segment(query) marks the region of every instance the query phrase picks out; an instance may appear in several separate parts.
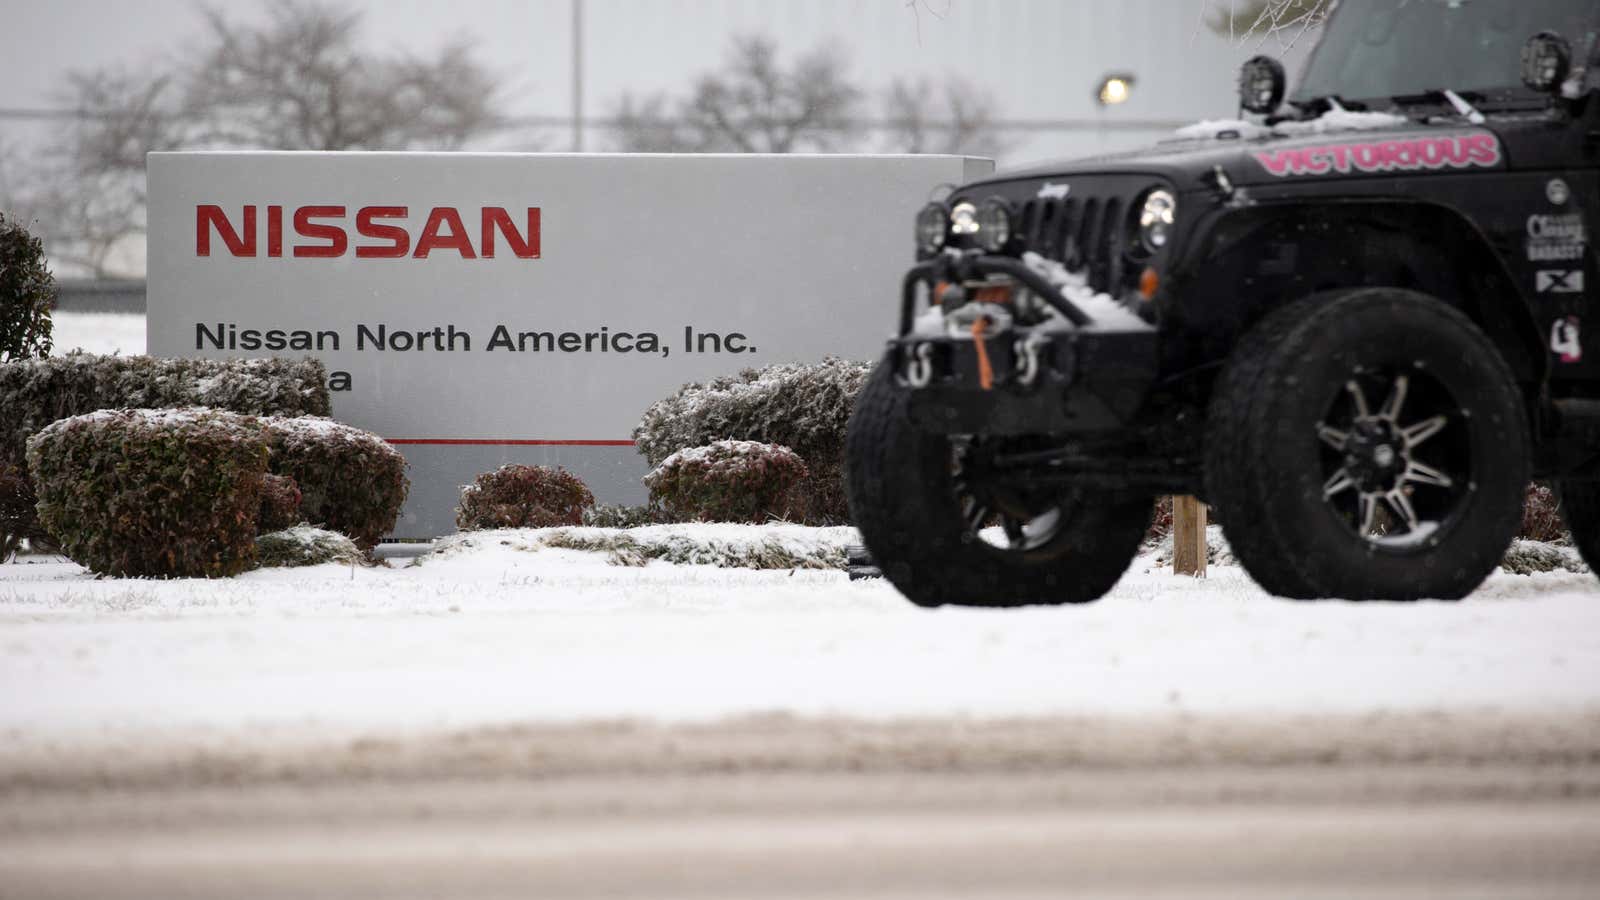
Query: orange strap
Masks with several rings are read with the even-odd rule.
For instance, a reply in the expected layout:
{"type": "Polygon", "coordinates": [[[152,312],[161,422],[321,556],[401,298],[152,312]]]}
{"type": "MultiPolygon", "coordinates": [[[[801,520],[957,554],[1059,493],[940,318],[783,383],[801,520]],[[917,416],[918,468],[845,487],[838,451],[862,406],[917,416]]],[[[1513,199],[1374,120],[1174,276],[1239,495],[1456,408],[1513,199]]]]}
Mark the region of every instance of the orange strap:
{"type": "Polygon", "coordinates": [[[984,334],[989,319],[982,315],[973,321],[972,332],[977,360],[980,387],[986,391],[992,390],[993,382],[993,370],[988,356],[984,334]]]}

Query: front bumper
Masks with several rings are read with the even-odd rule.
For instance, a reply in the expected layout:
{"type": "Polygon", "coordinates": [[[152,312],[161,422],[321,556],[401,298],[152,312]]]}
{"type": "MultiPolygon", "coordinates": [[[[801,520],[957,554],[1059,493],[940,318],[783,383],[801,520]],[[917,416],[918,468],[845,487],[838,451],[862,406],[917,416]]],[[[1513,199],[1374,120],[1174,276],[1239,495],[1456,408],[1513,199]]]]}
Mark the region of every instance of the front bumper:
{"type": "Polygon", "coordinates": [[[956,338],[910,336],[892,341],[882,364],[893,366],[900,382],[910,388],[909,415],[919,429],[947,434],[974,433],[1002,435],[1053,434],[1114,429],[1131,423],[1143,404],[1156,372],[1156,336],[1155,332],[1052,333],[1018,329],[984,340],[993,373],[992,389],[981,388],[975,342],[956,338]],[[1029,348],[1018,345],[1033,340],[1036,372],[1029,384],[1020,382],[1029,348]]]}
{"type": "Polygon", "coordinates": [[[1098,331],[1091,318],[1015,259],[985,256],[956,261],[934,260],[911,269],[904,283],[900,336],[890,342],[882,364],[892,366],[900,383],[910,389],[909,416],[919,429],[946,434],[975,433],[993,435],[1054,434],[1110,430],[1128,425],[1140,411],[1158,372],[1158,335],[1154,329],[1134,331],[1098,331]],[[993,377],[988,390],[981,385],[976,341],[969,336],[917,334],[912,329],[916,285],[994,273],[1009,275],[1059,309],[1075,327],[1013,327],[982,339],[993,377]]]}

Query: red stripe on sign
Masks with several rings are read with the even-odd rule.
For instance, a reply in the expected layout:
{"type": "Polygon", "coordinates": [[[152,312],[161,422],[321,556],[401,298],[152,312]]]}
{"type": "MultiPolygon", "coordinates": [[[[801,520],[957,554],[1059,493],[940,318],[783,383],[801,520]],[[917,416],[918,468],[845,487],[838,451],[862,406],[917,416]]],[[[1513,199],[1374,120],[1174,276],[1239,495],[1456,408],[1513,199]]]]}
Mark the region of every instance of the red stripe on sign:
{"type": "Polygon", "coordinates": [[[466,445],[489,446],[613,446],[630,447],[636,444],[633,440],[553,440],[519,439],[399,439],[389,438],[388,442],[392,444],[411,445],[466,445]]]}

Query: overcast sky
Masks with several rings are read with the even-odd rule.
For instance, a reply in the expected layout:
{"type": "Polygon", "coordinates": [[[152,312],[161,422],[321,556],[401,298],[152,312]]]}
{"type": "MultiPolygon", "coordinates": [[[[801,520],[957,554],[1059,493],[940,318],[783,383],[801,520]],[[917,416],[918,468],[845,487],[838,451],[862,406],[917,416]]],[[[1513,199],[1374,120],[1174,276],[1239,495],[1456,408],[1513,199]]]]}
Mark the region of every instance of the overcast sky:
{"type": "MultiPolygon", "coordinates": [[[[1246,52],[1199,26],[1203,0],[921,0],[914,6],[891,0],[583,0],[585,112],[604,116],[623,92],[683,91],[695,75],[719,65],[734,34],[767,34],[789,55],[826,43],[844,51],[859,82],[876,89],[898,76],[956,73],[992,91],[1006,117],[1092,119],[1102,114],[1091,99],[1093,85],[1108,71],[1133,71],[1140,79],[1131,102],[1103,113],[1107,118],[1187,120],[1233,113],[1233,68],[1246,52]]],[[[572,0],[338,0],[333,5],[364,13],[364,41],[375,49],[431,50],[452,39],[472,41],[481,61],[500,74],[504,107],[513,114],[570,115],[572,0]]],[[[197,0],[0,0],[8,27],[0,32],[0,108],[54,106],[56,86],[68,69],[139,63],[176,54],[201,31],[197,0]]],[[[1013,160],[1101,149],[1108,136],[1048,134],[1021,139],[1013,160]]],[[[236,16],[261,16],[259,0],[218,0],[213,4],[236,16]]],[[[24,136],[26,129],[14,121],[0,119],[0,138],[24,136]]],[[[546,149],[566,149],[566,137],[545,136],[546,149]]],[[[528,136],[501,135],[499,146],[509,148],[528,136]]]]}

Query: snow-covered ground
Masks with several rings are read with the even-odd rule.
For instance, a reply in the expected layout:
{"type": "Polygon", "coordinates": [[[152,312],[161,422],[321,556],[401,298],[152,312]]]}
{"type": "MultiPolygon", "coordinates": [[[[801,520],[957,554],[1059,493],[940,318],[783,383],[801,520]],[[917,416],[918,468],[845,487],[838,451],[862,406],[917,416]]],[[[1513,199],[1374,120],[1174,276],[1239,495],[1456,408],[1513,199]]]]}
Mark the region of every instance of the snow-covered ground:
{"type": "Polygon", "coordinates": [[[58,312],[52,315],[54,355],[62,355],[76,349],[98,354],[141,355],[146,351],[146,317],[141,314],[109,313],[76,313],[58,312]]]}
{"type": "MultiPolygon", "coordinates": [[[[547,548],[514,532],[485,533],[409,567],[370,568],[335,565],[260,571],[220,581],[96,579],[71,562],[45,561],[0,566],[0,734],[17,746],[192,733],[271,735],[426,732],[523,722],[552,722],[637,717],[678,722],[769,710],[882,718],[930,715],[1203,715],[1488,709],[1548,712],[1600,707],[1600,584],[1589,574],[1496,575],[1467,602],[1409,604],[1294,603],[1265,596],[1234,566],[1214,566],[1207,580],[1179,578],[1142,556],[1112,594],[1093,606],[1004,610],[914,609],[883,581],[849,582],[840,571],[727,569],[653,561],[641,568],[610,565],[602,553],[547,548]]],[[[837,530],[804,538],[828,544],[848,536],[837,530]]]]}

